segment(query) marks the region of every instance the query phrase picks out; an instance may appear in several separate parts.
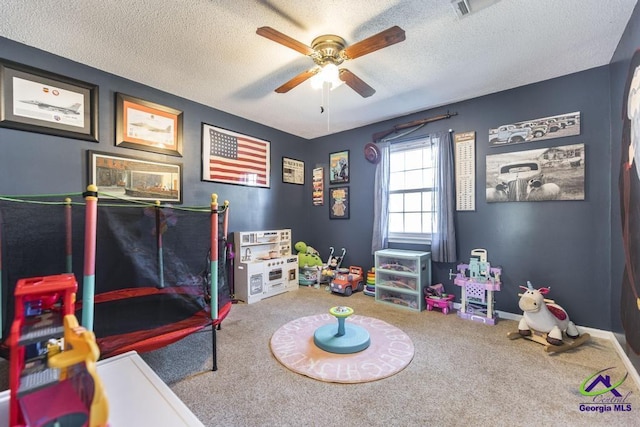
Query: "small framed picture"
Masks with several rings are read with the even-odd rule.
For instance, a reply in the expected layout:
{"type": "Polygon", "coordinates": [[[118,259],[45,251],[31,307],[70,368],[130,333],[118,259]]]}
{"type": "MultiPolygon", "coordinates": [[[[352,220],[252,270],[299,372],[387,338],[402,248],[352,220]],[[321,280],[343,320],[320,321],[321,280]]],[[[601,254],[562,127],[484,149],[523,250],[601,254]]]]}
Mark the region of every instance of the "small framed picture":
{"type": "Polygon", "coordinates": [[[292,158],[282,157],[282,182],[286,183],[302,185],[304,184],[304,162],[299,160],[293,159],[292,158]]]}
{"type": "Polygon", "coordinates": [[[330,153],[329,166],[329,181],[331,185],[349,183],[349,150],[345,150],[338,152],[330,153]]]}
{"type": "Polygon", "coordinates": [[[117,92],[116,97],[116,146],[175,156],[182,156],[183,112],[175,109],[123,94],[117,92]]]}
{"type": "Polygon", "coordinates": [[[322,206],[324,203],[324,167],[313,168],[313,191],[312,198],[314,206],[322,206]]]}
{"type": "Polygon", "coordinates": [[[329,215],[330,219],[349,219],[350,206],[349,199],[349,186],[344,186],[342,187],[335,187],[329,188],[329,199],[330,213],[329,215]]]}
{"type": "Polygon", "coordinates": [[[0,60],[0,126],[26,131],[98,142],[98,89],[96,85],[4,60],[0,60]]]}

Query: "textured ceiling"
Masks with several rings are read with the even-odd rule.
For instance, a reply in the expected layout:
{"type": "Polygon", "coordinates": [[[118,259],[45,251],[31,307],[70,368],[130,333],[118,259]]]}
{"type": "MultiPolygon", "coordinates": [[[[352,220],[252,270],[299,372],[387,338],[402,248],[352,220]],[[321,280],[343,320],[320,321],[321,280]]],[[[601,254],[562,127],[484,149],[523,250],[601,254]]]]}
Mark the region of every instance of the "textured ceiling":
{"type": "MultiPolygon", "coordinates": [[[[212,107],[299,136],[310,139],[431,108],[608,64],[638,0],[503,0],[460,19],[448,0],[351,0],[347,1],[247,0],[1,0],[0,35],[212,107]],[[407,32],[405,41],[342,64],[375,89],[375,95],[364,99],[344,84],[330,93],[328,101],[306,81],[285,94],[275,94],[274,89],[314,64],[310,58],[256,34],[257,27],[269,26],[308,45],[320,34],[338,34],[350,45],[397,24],[407,32]],[[328,108],[321,114],[321,104],[328,108]]],[[[470,0],[470,5],[481,5],[488,0],[470,0]]]]}

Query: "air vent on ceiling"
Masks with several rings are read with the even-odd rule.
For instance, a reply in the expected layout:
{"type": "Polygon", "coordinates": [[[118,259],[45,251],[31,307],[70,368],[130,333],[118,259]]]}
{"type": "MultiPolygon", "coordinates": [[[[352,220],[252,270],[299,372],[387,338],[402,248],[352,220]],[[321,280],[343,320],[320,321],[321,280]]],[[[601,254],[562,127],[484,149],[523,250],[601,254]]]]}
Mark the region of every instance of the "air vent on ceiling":
{"type": "Polygon", "coordinates": [[[486,8],[495,4],[501,0],[451,0],[451,4],[456,13],[459,18],[462,18],[486,8]]]}
{"type": "Polygon", "coordinates": [[[452,5],[458,17],[463,17],[469,14],[470,10],[469,5],[467,0],[452,0],[452,5]]]}

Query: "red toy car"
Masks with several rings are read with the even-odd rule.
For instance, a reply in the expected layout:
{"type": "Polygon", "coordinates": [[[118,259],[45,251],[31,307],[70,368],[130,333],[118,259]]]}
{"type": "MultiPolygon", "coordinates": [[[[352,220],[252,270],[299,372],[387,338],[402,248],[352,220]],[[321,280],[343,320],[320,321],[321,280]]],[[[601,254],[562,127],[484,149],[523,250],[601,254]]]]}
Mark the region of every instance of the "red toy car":
{"type": "Polygon", "coordinates": [[[331,281],[330,288],[332,292],[343,294],[349,296],[355,291],[362,291],[364,288],[364,281],[363,268],[356,266],[350,266],[348,270],[344,271],[338,270],[338,272],[331,281]]]}

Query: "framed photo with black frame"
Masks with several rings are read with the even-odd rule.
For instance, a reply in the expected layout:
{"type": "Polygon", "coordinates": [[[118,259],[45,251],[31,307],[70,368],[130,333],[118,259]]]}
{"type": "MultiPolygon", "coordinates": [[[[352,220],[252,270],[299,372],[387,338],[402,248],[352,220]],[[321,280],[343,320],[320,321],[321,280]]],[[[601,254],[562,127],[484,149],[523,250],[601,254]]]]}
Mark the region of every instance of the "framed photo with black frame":
{"type": "Polygon", "coordinates": [[[330,153],[329,158],[329,182],[331,185],[338,184],[344,184],[349,182],[349,150],[345,150],[338,152],[330,153]]]}
{"type": "Polygon", "coordinates": [[[96,184],[101,196],[111,197],[128,200],[155,202],[157,200],[161,202],[182,203],[182,185],[183,167],[181,163],[158,162],[136,157],[117,154],[100,152],[88,150],[88,164],[89,168],[88,175],[89,184],[96,184]]]}
{"type": "Polygon", "coordinates": [[[349,193],[349,186],[343,186],[341,187],[333,187],[329,188],[329,205],[330,209],[329,216],[330,219],[349,219],[350,208],[349,193]]]}
{"type": "Polygon", "coordinates": [[[96,85],[6,60],[0,58],[0,126],[19,130],[98,142],[98,86],[96,85]]]}
{"type": "Polygon", "coordinates": [[[285,183],[304,185],[304,165],[305,167],[304,161],[299,160],[285,157],[283,155],[282,160],[282,182],[285,183]]]}
{"type": "Polygon", "coordinates": [[[181,157],[183,142],[183,112],[176,109],[120,93],[116,93],[116,146],[181,157]]]}

